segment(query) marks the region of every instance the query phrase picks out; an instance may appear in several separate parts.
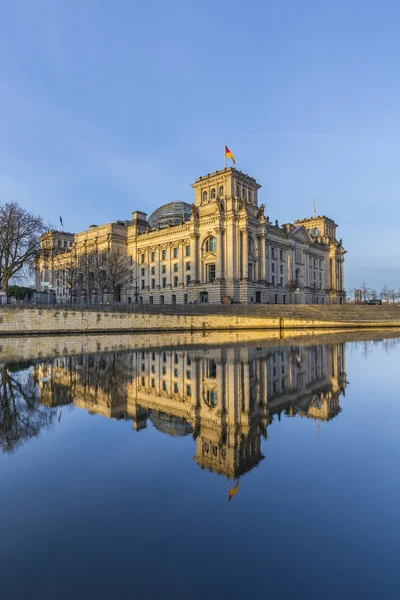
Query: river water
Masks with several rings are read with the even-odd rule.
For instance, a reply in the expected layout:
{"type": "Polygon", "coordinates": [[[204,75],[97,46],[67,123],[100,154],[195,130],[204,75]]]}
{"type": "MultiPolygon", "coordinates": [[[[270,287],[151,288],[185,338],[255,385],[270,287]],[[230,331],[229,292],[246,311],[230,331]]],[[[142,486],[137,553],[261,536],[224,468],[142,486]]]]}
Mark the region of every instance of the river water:
{"type": "Polygon", "coordinates": [[[399,383],[400,341],[392,338],[372,341],[342,342],[335,337],[335,343],[288,346],[283,342],[266,345],[259,341],[242,345],[149,349],[61,356],[0,364],[0,467],[1,597],[5,599],[138,598],[221,598],[392,599],[399,597],[400,475],[400,404],[399,383]]]}

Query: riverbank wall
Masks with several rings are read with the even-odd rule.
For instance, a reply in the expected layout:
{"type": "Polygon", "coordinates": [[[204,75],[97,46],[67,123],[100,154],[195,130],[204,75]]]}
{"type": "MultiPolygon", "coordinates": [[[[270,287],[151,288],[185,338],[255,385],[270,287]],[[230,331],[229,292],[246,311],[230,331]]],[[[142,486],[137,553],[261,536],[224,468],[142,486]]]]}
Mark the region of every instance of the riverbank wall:
{"type": "Polygon", "coordinates": [[[0,308],[0,336],[20,335],[63,335],[81,333],[144,332],[189,332],[259,330],[282,330],[351,329],[400,328],[400,305],[368,306],[338,305],[323,306],[309,305],[239,305],[237,306],[181,306],[133,307],[129,310],[125,309],[102,310],[49,307],[45,308],[8,307],[0,308]]]}

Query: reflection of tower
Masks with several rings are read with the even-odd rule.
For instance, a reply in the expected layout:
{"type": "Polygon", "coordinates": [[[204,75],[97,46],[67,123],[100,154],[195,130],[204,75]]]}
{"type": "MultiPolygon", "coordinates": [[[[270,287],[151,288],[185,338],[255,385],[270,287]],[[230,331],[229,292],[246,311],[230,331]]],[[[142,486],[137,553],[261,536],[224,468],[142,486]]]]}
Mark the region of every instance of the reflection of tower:
{"type": "Polygon", "coordinates": [[[196,443],[196,452],[195,459],[199,466],[224,475],[230,478],[236,478],[252,468],[262,460],[260,434],[265,433],[266,417],[266,393],[265,370],[260,369],[260,362],[256,357],[258,350],[246,348],[229,348],[218,351],[219,355],[213,358],[201,359],[199,367],[201,379],[201,395],[199,405],[199,433],[196,443]]]}

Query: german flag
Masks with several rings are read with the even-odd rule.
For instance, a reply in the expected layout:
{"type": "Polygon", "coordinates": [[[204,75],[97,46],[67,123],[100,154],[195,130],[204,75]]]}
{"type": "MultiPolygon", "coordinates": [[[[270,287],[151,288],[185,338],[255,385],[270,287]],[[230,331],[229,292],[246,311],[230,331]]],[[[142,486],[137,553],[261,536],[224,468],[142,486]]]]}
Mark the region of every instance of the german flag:
{"type": "Polygon", "coordinates": [[[231,158],[234,164],[236,165],[236,161],[234,156],[233,154],[225,144],[225,157],[227,158],[231,158]]]}

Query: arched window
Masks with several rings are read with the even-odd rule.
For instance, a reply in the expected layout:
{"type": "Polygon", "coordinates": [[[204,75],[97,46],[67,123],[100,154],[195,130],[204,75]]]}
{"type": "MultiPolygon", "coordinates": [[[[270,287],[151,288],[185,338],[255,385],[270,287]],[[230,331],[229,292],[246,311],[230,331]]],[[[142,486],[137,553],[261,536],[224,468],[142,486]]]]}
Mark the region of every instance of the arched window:
{"type": "Polygon", "coordinates": [[[204,247],[206,252],[215,252],[216,250],[216,239],[215,237],[211,237],[206,240],[205,245],[204,247]]]}
{"type": "Polygon", "coordinates": [[[247,194],[247,191],[245,187],[243,187],[242,190],[242,194],[243,198],[246,198],[247,194]]]}
{"type": "Polygon", "coordinates": [[[205,192],[204,190],[203,195],[203,202],[207,202],[208,195],[206,190],[205,192]]]}
{"type": "Polygon", "coordinates": [[[224,187],[222,184],[219,188],[219,196],[223,196],[224,194],[224,187]]]}
{"type": "Polygon", "coordinates": [[[210,198],[213,199],[216,197],[216,192],[215,188],[212,188],[210,194],[210,198]]]}

